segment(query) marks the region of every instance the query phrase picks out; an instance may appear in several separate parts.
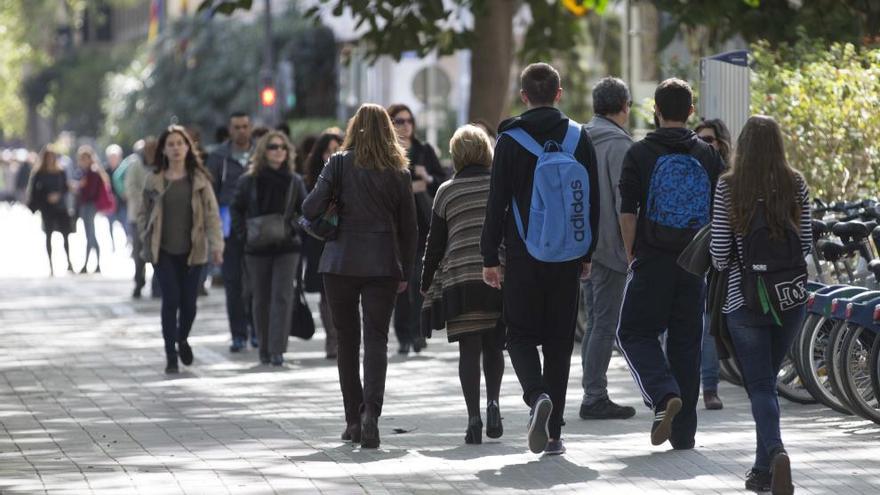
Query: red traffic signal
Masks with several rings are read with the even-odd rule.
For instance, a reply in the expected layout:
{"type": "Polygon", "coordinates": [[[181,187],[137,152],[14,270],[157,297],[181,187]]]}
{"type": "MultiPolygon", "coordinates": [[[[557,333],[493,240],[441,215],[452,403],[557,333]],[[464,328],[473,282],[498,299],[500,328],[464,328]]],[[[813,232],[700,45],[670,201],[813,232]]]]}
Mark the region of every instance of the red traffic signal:
{"type": "Polygon", "coordinates": [[[262,88],[260,92],[260,99],[262,106],[267,107],[271,107],[275,105],[277,97],[275,88],[271,85],[267,85],[262,88]]]}

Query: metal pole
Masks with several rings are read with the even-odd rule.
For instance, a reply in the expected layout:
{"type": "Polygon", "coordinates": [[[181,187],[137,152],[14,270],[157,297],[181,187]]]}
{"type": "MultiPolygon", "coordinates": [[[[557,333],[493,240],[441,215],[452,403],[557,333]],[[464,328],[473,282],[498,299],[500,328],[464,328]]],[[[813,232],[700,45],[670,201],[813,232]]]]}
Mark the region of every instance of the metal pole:
{"type": "Polygon", "coordinates": [[[265,9],[264,16],[266,38],[265,39],[263,69],[262,73],[272,81],[272,85],[276,92],[276,103],[270,107],[264,109],[264,117],[266,121],[264,124],[272,126],[276,125],[278,118],[277,87],[274,66],[274,58],[272,40],[272,23],[271,0],[264,0],[264,5],[265,9]]]}

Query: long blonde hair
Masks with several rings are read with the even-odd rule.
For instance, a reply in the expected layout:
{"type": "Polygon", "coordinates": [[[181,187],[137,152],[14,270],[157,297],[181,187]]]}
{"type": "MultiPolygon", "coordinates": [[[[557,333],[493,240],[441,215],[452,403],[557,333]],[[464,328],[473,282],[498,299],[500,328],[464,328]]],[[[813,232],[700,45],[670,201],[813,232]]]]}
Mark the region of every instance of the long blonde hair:
{"type": "Polygon", "coordinates": [[[361,105],[354,117],[349,121],[342,149],[354,151],[356,165],[365,168],[379,170],[404,170],[408,168],[408,159],[405,149],[399,144],[389,116],[385,109],[381,106],[369,103],[361,105]]]}
{"type": "Polygon", "coordinates": [[[274,130],[267,133],[259,139],[256,145],[249,172],[250,174],[255,175],[259,174],[263,169],[269,167],[268,160],[266,156],[267,151],[267,147],[272,139],[276,138],[281,140],[287,149],[287,153],[286,166],[290,172],[294,170],[295,149],[285,134],[280,131],[274,130]]]}

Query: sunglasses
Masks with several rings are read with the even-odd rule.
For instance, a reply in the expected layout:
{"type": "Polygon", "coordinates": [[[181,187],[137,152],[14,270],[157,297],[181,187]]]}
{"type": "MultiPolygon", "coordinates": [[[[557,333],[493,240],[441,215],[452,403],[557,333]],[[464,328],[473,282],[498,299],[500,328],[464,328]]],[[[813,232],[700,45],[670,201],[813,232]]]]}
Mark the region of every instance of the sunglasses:
{"type": "Polygon", "coordinates": [[[266,146],[266,150],[273,151],[282,150],[287,151],[287,146],[282,144],[270,144],[266,146]]]}
{"type": "Polygon", "coordinates": [[[414,119],[410,118],[411,119],[400,118],[396,118],[392,120],[392,121],[395,126],[401,126],[407,124],[407,123],[413,125],[414,123],[414,119]]]}
{"type": "Polygon", "coordinates": [[[706,135],[704,136],[698,136],[700,139],[709,144],[711,144],[715,143],[716,139],[714,136],[710,136],[706,135]]]}

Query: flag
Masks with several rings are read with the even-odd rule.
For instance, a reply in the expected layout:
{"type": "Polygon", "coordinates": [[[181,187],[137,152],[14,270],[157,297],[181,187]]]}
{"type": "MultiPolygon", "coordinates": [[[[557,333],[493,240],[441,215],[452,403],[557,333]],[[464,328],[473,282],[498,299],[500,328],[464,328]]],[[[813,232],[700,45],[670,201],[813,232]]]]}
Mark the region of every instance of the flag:
{"type": "Polygon", "coordinates": [[[153,41],[158,35],[163,28],[164,20],[165,0],[151,0],[149,18],[148,41],[153,41]]]}

